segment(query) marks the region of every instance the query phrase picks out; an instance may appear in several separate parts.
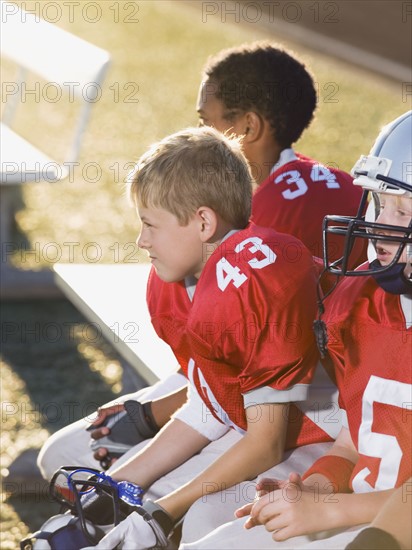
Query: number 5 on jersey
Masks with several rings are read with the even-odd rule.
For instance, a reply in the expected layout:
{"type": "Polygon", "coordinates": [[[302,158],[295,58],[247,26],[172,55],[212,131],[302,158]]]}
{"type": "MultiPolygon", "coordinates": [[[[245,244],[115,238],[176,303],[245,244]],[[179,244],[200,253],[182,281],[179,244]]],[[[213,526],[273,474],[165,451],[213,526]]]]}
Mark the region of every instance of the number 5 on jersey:
{"type": "MultiPolygon", "coordinates": [[[[260,260],[255,256],[250,259],[247,263],[254,269],[261,269],[275,262],[277,257],[275,253],[258,237],[251,237],[244,240],[235,247],[235,252],[239,253],[244,250],[248,246],[247,250],[252,254],[254,254],[259,251],[264,257],[260,260]]],[[[224,291],[231,282],[232,282],[237,289],[247,280],[247,276],[241,272],[238,266],[234,266],[225,258],[221,258],[216,265],[216,270],[217,282],[220,290],[224,291]]]]}

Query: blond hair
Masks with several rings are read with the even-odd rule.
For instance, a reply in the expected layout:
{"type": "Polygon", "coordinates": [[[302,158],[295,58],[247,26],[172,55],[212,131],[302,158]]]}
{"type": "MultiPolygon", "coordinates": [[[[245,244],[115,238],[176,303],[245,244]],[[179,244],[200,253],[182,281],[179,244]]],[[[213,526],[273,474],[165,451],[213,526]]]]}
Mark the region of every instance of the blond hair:
{"type": "Polygon", "coordinates": [[[233,228],[241,229],[247,226],[251,212],[252,188],[253,182],[249,166],[241,150],[239,140],[232,137],[225,136],[213,128],[204,127],[200,128],[188,128],[171,135],[156,143],[141,157],[129,179],[128,189],[129,195],[134,203],[147,207],[163,208],[175,215],[181,225],[186,225],[200,206],[210,207],[224,221],[230,223],[233,228]]]}

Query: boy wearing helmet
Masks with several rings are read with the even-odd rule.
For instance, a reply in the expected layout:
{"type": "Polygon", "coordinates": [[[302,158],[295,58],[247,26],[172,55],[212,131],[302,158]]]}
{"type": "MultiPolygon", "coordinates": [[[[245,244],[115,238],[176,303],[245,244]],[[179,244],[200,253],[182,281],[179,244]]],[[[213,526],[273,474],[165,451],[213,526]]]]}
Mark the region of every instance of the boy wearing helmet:
{"type": "Polygon", "coordinates": [[[364,188],[363,204],[371,191],[373,195],[367,221],[359,215],[351,218],[328,216],[324,229],[326,244],[330,233],[345,237],[345,250],[341,259],[336,261],[325,260],[329,271],[337,275],[347,276],[325,300],[321,309],[325,311],[323,320],[325,364],[333,367],[340,391],[340,402],[345,418],[341,432],[330,450],[313,464],[302,478],[293,471],[285,481],[273,480],[260,483],[261,496],[255,504],[245,506],[237,511],[237,520],[195,543],[183,545],[183,549],[270,548],[342,548],[359,533],[351,548],[402,548],[396,541],[398,526],[394,524],[392,533],[380,532],[378,537],[383,545],[379,546],[374,533],[363,528],[371,523],[398,487],[406,487],[406,494],[411,491],[410,480],[412,473],[412,417],[410,410],[412,399],[412,284],[411,276],[412,220],[412,111],[399,117],[383,129],[368,157],[362,157],[353,170],[355,177],[354,184],[364,188]],[[355,239],[370,239],[369,261],[356,270],[350,270],[349,256],[355,239]],[[244,526],[248,530],[242,531],[245,516],[250,515],[244,526]]]}

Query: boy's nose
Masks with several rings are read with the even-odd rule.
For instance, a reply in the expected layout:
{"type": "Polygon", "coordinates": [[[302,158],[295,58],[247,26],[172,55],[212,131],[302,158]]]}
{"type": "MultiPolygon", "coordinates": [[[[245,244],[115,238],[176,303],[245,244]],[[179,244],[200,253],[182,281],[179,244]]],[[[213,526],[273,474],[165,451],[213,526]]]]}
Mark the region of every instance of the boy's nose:
{"type": "Polygon", "coordinates": [[[376,220],[376,223],[390,224],[387,220],[388,217],[385,210],[383,210],[378,216],[376,220]]]}
{"type": "Polygon", "coordinates": [[[136,243],[138,247],[143,249],[147,249],[149,248],[149,244],[146,238],[145,239],[144,231],[141,231],[136,240],[136,243]]]}

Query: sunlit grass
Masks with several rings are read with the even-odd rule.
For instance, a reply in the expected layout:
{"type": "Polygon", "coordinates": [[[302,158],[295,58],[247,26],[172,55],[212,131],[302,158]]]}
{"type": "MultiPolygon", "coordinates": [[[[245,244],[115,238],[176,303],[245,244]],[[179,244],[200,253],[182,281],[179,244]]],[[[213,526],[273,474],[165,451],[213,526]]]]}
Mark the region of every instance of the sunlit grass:
{"type": "MultiPolygon", "coordinates": [[[[110,51],[112,58],[111,67],[102,88],[101,98],[94,106],[92,117],[85,136],[79,166],[74,168],[72,178],[56,184],[41,183],[24,186],[25,207],[18,214],[19,227],[29,240],[28,249],[34,253],[15,252],[14,263],[24,268],[49,265],[55,261],[88,263],[127,261],[130,251],[141,261],[146,261],[133,246],[138,228],[135,214],[124,194],[125,179],[133,163],[150,143],[184,126],[196,124],[195,103],[202,68],[208,55],[226,47],[248,41],[271,38],[276,42],[279,38],[270,36],[257,25],[229,24],[210,18],[203,24],[200,10],[181,2],[155,1],[138,3],[138,13],[122,4],[101,1],[101,19],[93,24],[76,11],[70,21],[68,10],[63,10],[59,25],[110,51]]],[[[295,148],[322,161],[349,170],[360,154],[368,151],[380,125],[407,109],[402,100],[401,85],[390,84],[379,78],[283,41],[305,61],[314,73],[319,92],[319,103],[316,118],[295,148]]],[[[59,109],[64,113],[64,106],[59,104],[51,124],[53,146],[57,156],[62,155],[62,137],[68,136],[71,117],[59,115],[59,109]]],[[[30,117],[25,113],[18,122],[25,135],[46,134],[35,127],[30,128],[30,117]]],[[[40,3],[26,2],[27,7],[34,6],[40,3]]]]}

